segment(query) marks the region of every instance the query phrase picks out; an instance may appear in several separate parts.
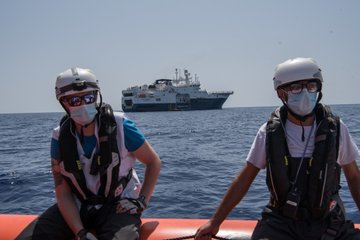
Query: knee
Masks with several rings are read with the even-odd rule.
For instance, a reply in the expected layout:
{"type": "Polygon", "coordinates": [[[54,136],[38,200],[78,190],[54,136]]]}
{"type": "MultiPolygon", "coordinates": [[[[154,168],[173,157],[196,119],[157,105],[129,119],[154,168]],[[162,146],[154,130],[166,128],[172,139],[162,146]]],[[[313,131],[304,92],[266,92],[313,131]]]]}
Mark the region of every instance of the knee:
{"type": "Polygon", "coordinates": [[[134,225],[129,225],[122,228],[118,231],[115,234],[113,239],[120,240],[135,240],[139,239],[139,229],[134,225]]]}

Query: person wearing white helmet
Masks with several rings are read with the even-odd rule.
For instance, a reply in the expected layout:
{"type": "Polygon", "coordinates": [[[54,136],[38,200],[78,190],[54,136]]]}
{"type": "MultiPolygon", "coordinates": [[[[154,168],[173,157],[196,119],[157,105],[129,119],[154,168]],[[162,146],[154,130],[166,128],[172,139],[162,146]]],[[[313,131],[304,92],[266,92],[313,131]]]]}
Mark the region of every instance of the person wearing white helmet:
{"type": "Polygon", "coordinates": [[[303,122],[308,116],[312,115],[316,105],[322,98],[322,84],[323,80],[321,71],[314,59],[308,58],[297,58],[295,59],[290,59],[278,65],[275,71],[275,75],[273,79],[274,87],[278,94],[279,98],[283,101],[284,105],[291,114],[293,116],[303,122]],[[307,83],[306,89],[303,89],[303,83],[307,83]],[[292,91],[286,91],[290,89],[292,91]]]}
{"type": "Polygon", "coordinates": [[[58,127],[53,130],[53,136],[51,142],[51,163],[55,186],[56,203],[39,216],[17,239],[26,239],[31,234],[33,240],[42,239],[63,240],[67,239],[90,240],[121,240],[138,239],[141,222],[141,213],[146,207],[152,195],[160,171],[161,163],[158,155],[135,124],[123,112],[113,112],[110,105],[103,103],[97,79],[91,69],[71,68],[59,74],[56,80],[55,94],[57,99],[67,113],[62,119],[58,127]],[[143,184],[141,184],[134,168],[137,159],[146,166],[143,184]]]}
{"type": "Polygon", "coordinates": [[[266,181],[270,194],[269,202],[262,212],[262,218],[257,224],[252,235],[252,240],[266,239],[271,240],[285,239],[290,240],[306,239],[311,240],[347,240],[360,239],[360,231],[354,227],[353,222],[347,219],[344,207],[339,195],[341,170],[344,172],[350,191],[356,205],[360,210],[360,172],[356,162],[359,157],[359,150],[342,120],[331,112],[329,107],[321,103],[323,78],[319,67],[314,59],[308,58],[294,58],[281,63],[276,67],[273,81],[276,92],[283,104],[273,112],[267,122],[260,127],[246,159],[246,164],[239,174],[233,181],[226,193],[220,205],[208,222],[198,229],[195,239],[209,239],[218,232],[221,224],[232,210],[243,198],[261,169],[266,169],[266,181]]]}
{"type": "Polygon", "coordinates": [[[95,119],[95,116],[97,112],[97,107],[102,105],[101,99],[100,89],[98,83],[98,81],[92,71],[88,69],[75,68],[71,68],[62,73],[57,77],[56,82],[55,91],[56,97],[67,113],[77,124],[84,127],[95,119]],[[97,106],[95,101],[96,101],[98,94],[100,97],[100,102],[97,106]],[[83,100],[87,104],[81,104],[83,100]],[[79,97],[79,93],[81,96],[84,92],[85,95],[79,97]]]}

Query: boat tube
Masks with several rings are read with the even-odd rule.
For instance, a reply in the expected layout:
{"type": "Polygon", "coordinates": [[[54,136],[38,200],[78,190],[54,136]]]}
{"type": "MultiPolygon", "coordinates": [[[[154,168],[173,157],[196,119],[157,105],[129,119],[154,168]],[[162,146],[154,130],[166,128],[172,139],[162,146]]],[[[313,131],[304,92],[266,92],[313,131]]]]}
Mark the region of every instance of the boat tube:
{"type": "MultiPolygon", "coordinates": [[[[208,221],[207,219],[187,219],[165,218],[143,218],[140,233],[140,240],[170,240],[193,239],[196,232],[199,227],[208,221]]],[[[0,240],[14,240],[23,230],[26,226],[36,219],[37,215],[6,214],[0,214],[0,240]]],[[[249,240],[253,230],[257,222],[256,220],[225,220],[222,224],[218,233],[214,239],[221,239],[226,240],[226,239],[249,240]]],[[[360,228],[360,224],[355,224],[356,228],[360,228]]]]}
{"type": "MultiPolygon", "coordinates": [[[[140,233],[140,240],[185,239],[192,239],[199,227],[203,224],[207,222],[207,219],[186,219],[164,218],[143,218],[140,233]]],[[[0,240],[14,240],[23,230],[26,226],[36,219],[37,215],[6,214],[0,214],[0,240]]],[[[255,226],[257,221],[253,220],[225,220],[221,226],[220,230],[217,235],[218,239],[240,239],[245,240],[249,239],[255,226]]]]}

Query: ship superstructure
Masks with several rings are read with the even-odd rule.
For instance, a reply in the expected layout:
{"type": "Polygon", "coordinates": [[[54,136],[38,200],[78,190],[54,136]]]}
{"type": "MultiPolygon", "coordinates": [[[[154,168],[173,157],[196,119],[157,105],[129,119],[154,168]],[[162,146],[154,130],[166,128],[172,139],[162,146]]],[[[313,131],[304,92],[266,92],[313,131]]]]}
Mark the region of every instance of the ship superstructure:
{"type": "Polygon", "coordinates": [[[200,83],[196,74],[194,81],[187,70],[184,70],[184,76],[181,76],[177,68],[175,71],[176,79],[157,79],[154,83],[150,85],[134,86],[122,91],[122,107],[124,112],[137,112],[160,111],[198,110],[221,109],[223,105],[229,96],[229,95],[233,94],[233,91],[209,92],[200,89],[200,83]]]}

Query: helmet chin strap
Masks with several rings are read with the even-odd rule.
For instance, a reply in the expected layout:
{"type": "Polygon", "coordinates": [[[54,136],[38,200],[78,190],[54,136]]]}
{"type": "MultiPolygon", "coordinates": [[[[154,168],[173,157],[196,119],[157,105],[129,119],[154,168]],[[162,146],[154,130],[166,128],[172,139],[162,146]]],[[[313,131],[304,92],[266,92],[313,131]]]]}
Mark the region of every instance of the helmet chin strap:
{"type": "Polygon", "coordinates": [[[102,100],[102,96],[99,90],[98,92],[100,99],[99,105],[97,107],[98,113],[99,111],[100,107],[101,108],[103,101],[102,100]]]}
{"type": "Polygon", "coordinates": [[[62,101],[59,100],[59,102],[65,111],[68,116],[70,117],[70,113],[66,108],[62,101]]]}

